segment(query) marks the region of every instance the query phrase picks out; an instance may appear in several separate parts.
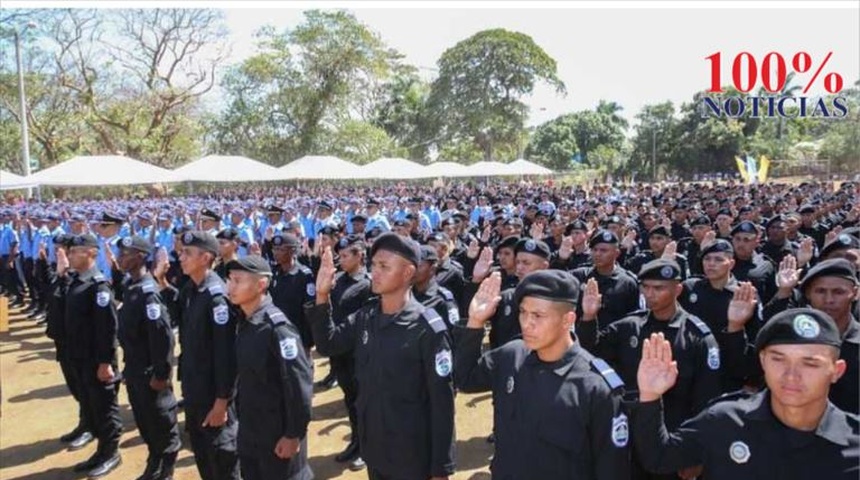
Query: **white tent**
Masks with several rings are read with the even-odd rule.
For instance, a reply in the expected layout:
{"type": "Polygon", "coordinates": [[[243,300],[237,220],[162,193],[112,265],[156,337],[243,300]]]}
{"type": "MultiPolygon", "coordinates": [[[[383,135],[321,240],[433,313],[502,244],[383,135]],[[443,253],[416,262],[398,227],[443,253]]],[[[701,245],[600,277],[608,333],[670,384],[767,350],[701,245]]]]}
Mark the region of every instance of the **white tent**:
{"type": "Polygon", "coordinates": [[[233,156],[209,155],[178,168],[172,171],[172,180],[177,181],[222,182],[235,182],[268,181],[277,179],[277,169],[273,167],[246,157],[233,156]]]}
{"type": "Polygon", "coordinates": [[[499,162],[487,161],[480,161],[467,167],[472,177],[473,176],[494,176],[517,175],[510,166],[511,165],[499,162]]]}
{"type": "Polygon", "coordinates": [[[432,163],[424,167],[423,173],[425,178],[450,177],[469,177],[471,174],[467,166],[453,162],[443,162],[445,161],[432,163]]]}
{"type": "Polygon", "coordinates": [[[553,171],[547,168],[526,160],[524,159],[518,159],[508,164],[512,171],[516,172],[517,175],[550,175],[554,173],[553,171]]]}
{"type": "Polygon", "coordinates": [[[34,186],[36,185],[30,177],[23,177],[4,170],[0,170],[0,190],[22,189],[34,186]]]}
{"type": "Polygon", "coordinates": [[[409,179],[426,178],[425,167],[423,165],[401,158],[381,158],[361,167],[361,178],[394,179],[409,179]]]}
{"type": "Polygon", "coordinates": [[[79,156],[31,175],[28,179],[37,185],[62,186],[98,186],[148,184],[159,183],[171,181],[171,171],[133,159],[127,157],[112,155],[105,156],[79,156]]]}
{"type": "Polygon", "coordinates": [[[352,163],[333,156],[304,156],[278,169],[276,176],[277,180],[304,179],[351,179],[358,178],[361,173],[360,167],[352,163]]]}

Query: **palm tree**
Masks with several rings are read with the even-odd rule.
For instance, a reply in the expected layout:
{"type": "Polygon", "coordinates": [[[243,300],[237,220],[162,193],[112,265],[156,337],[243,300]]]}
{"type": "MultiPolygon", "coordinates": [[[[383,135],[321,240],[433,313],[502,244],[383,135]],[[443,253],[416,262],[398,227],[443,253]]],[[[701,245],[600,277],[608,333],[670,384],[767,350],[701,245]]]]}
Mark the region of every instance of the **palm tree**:
{"type": "Polygon", "coordinates": [[[605,115],[609,117],[611,122],[620,126],[624,131],[629,127],[627,120],[617,113],[623,110],[623,107],[616,102],[612,101],[600,100],[598,105],[595,110],[597,113],[605,115]]]}

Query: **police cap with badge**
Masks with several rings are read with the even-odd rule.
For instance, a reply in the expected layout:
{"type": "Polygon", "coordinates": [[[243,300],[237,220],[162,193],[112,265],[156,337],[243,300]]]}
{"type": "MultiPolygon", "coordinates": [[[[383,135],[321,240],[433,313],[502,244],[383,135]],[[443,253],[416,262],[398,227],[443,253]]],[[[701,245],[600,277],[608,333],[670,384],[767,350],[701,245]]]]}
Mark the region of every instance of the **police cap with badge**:
{"type": "Polygon", "coordinates": [[[375,240],[371,249],[371,258],[379,251],[387,251],[395,254],[405,259],[417,267],[420,259],[419,245],[413,240],[405,238],[392,232],[388,232],[381,235],[375,240]]]}
{"type": "Polygon", "coordinates": [[[522,238],[517,243],[514,249],[515,254],[526,253],[538,256],[547,259],[550,257],[551,253],[549,246],[544,242],[540,240],[536,240],[529,238],[522,238]]]}
{"type": "Polygon", "coordinates": [[[219,251],[219,244],[215,236],[208,232],[197,230],[193,230],[185,232],[181,235],[180,239],[183,246],[196,247],[204,251],[217,255],[219,251]]]}
{"type": "Polygon", "coordinates": [[[118,243],[118,247],[122,250],[130,250],[140,252],[148,255],[152,252],[153,246],[147,238],[139,236],[123,237],[118,243]]]}
{"type": "Polygon", "coordinates": [[[83,234],[75,235],[70,239],[69,246],[72,247],[99,248],[99,244],[98,240],[94,235],[87,233],[83,234]]]}
{"type": "Polygon", "coordinates": [[[431,263],[435,265],[438,261],[438,256],[437,252],[435,248],[429,245],[420,245],[420,261],[425,262],[431,263]]]}
{"type": "Polygon", "coordinates": [[[821,251],[820,256],[824,258],[833,253],[841,250],[860,249],[860,238],[845,233],[841,233],[831,241],[825,245],[821,251]]]}
{"type": "Polygon", "coordinates": [[[641,281],[648,280],[681,281],[681,269],[678,263],[673,260],[658,258],[647,263],[642,266],[637,277],[641,281]]]}
{"type": "Polygon", "coordinates": [[[241,258],[228,262],[226,266],[227,275],[232,271],[243,271],[262,276],[272,276],[272,270],[267,260],[258,255],[251,254],[241,258]]]}
{"type": "Polygon", "coordinates": [[[554,302],[567,303],[576,305],[579,299],[580,288],[578,279],[566,271],[552,269],[550,270],[541,270],[527,274],[518,284],[514,293],[514,301],[518,304],[524,297],[533,297],[554,302]]]}
{"type": "Polygon", "coordinates": [[[222,240],[220,239],[237,242],[242,242],[239,232],[236,228],[232,227],[228,227],[221,230],[215,235],[216,239],[222,240]]]}
{"type": "Polygon", "coordinates": [[[107,212],[103,212],[98,221],[98,223],[103,224],[108,224],[122,225],[125,221],[120,215],[115,212],[111,212],[105,211],[107,212]]]}
{"type": "Polygon", "coordinates": [[[223,219],[221,216],[212,210],[207,208],[205,208],[200,211],[200,216],[202,220],[212,221],[219,222],[223,219]]]}
{"type": "Polygon", "coordinates": [[[739,233],[752,234],[758,234],[759,232],[757,226],[751,221],[746,220],[740,222],[731,229],[730,234],[732,236],[739,233]]]}
{"type": "Polygon", "coordinates": [[[755,346],[757,352],[771,345],[784,344],[822,344],[840,348],[842,343],[840,334],[833,318],[823,311],[811,308],[797,308],[786,310],[775,315],[762,327],[757,336],[755,346]]]}
{"type": "Polygon", "coordinates": [[[707,254],[714,253],[724,253],[734,258],[734,250],[733,246],[729,241],[722,239],[716,239],[703,245],[702,246],[699,255],[700,258],[704,258],[707,254]]]}
{"type": "Polygon", "coordinates": [[[799,283],[801,291],[805,290],[816,278],[825,277],[835,277],[844,279],[854,283],[855,285],[859,283],[856,268],[850,261],[840,258],[836,258],[822,261],[807,271],[799,283]]]}
{"type": "Polygon", "coordinates": [[[301,242],[299,240],[295,235],[280,232],[275,234],[272,238],[272,242],[273,246],[278,247],[297,248],[301,246],[301,242]]]}
{"type": "Polygon", "coordinates": [[[348,248],[353,247],[363,250],[365,246],[364,240],[360,235],[351,234],[343,237],[336,243],[334,249],[336,253],[348,248]]]}
{"type": "Polygon", "coordinates": [[[589,247],[592,248],[599,244],[603,244],[618,245],[619,241],[618,236],[614,232],[607,230],[600,230],[593,235],[589,241],[589,247]]]}

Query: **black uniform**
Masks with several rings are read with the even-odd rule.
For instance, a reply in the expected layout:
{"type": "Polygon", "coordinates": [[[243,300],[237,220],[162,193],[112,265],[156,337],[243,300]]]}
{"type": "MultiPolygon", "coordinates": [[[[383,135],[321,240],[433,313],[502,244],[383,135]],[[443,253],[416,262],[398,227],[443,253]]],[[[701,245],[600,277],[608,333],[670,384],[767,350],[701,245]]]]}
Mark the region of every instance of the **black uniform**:
{"type": "Polygon", "coordinates": [[[632,432],[639,459],[651,471],[669,473],[689,466],[704,465],[703,477],[711,479],[768,479],[791,480],[824,479],[831,480],[856,479],[859,470],[860,448],[858,432],[858,418],[829,405],[815,432],[803,432],[786,427],[777,420],[771,408],[769,391],[764,391],[747,397],[737,394],[717,402],[670,434],[662,423],[660,401],[635,404],[632,411],[632,432]]]}
{"type": "MultiPolygon", "coordinates": [[[[642,267],[647,263],[658,258],[652,250],[646,250],[639,253],[635,256],[631,258],[626,262],[625,266],[631,273],[638,274],[642,267]]],[[[682,280],[686,279],[689,275],[688,259],[683,255],[676,252],[674,260],[677,262],[681,269],[681,276],[682,280]]]]}
{"type": "Polygon", "coordinates": [[[553,254],[551,262],[551,268],[570,271],[583,267],[587,267],[592,265],[592,255],[590,249],[586,248],[583,252],[578,252],[572,251],[567,260],[562,259],[556,252],[553,254]]]}
{"type": "Polygon", "coordinates": [[[408,302],[400,312],[390,315],[381,313],[378,302],[372,302],[348,317],[347,321],[337,326],[332,320],[330,305],[317,305],[308,310],[318,351],[324,355],[340,354],[354,349],[356,372],[359,390],[357,403],[359,438],[363,458],[369,467],[371,478],[413,479],[452,475],[454,468],[454,395],[451,375],[452,365],[451,347],[444,321],[431,309],[424,307],[413,299],[408,302]]]}
{"type": "Polygon", "coordinates": [[[118,450],[122,427],[117,400],[118,385],[121,377],[117,371],[116,349],[117,343],[117,316],[110,281],[94,267],[83,273],[72,272],[65,297],[64,324],[67,342],[68,357],[76,384],[80,386],[80,401],[87,419],[85,423],[92,427],[94,436],[99,440],[97,455],[101,462],[111,458],[118,450]],[[116,373],[113,383],[105,384],[97,378],[97,371],[99,364],[110,364],[116,373]]]}
{"type": "Polygon", "coordinates": [[[510,288],[501,292],[501,298],[494,314],[490,321],[491,326],[489,336],[490,349],[497,348],[515,339],[521,338],[522,334],[519,322],[519,310],[514,298],[515,288],[510,288]]]}
{"type": "Polygon", "coordinates": [[[431,279],[426,291],[420,292],[413,287],[413,295],[417,301],[426,307],[434,309],[445,322],[449,329],[456,325],[460,324],[460,319],[458,306],[452,292],[438,284],[435,279],[431,279]]]}
{"type": "Polygon", "coordinates": [[[235,342],[236,322],[226,298],[224,282],[210,269],[199,286],[189,280],[173,302],[165,295],[171,316],[181,317],[180,342],[182,350],[179,370],[186,415],[186,428],[189,432],[198,470],[203,480],[222,479],[238,480],[239,476],[236,452],[236,434],[237,426],[233,402],[236,377],[235,342]],[[217,398],[228,400],[228,421],[220,427],[203,427],[202,424],[217,398]]]}
{"type": "Polygon", "coordinates": [[[273,275],[269,288],[269,292],[276,307],[281,310],[299,331],[304,348],[309,349],[314,345],[310,327],[305,316],[305,305],[314,302],[316,293],[315,288],[316,284],[315,277],[310,268],[296,261],[290,271],[285,272],[277,265],[273,270],[273,275]]]}
{"type": "Polygon", "coordinates": [[[621,379],[606,364],[575,344],[555,363],[544,363],[518,339],[480,355],[484,329],[456,328],[455,382],[458,388],[467,393],[492,391],[494,400],[495,450],[491,466],[494,479],[628,479],[630,474],[627,418],[621,410],[621,379]]]}
{"type": "Polygon", "coordinates": [[[767,257],[760,253],[755,253],[750,260],[741,260],[735,256],[735,265],[732,270],[732,275],[740,282],[746,281],[752,283],[756,289],[762,304],[767,304],[775,294],[777,289],[775,281],[776,269],[775,265],[767,257]]]}
{"type": "Polygon", "coordinates": [[[147,274],[136,282],[129,282],[124,286],[125,298],[119,313],[119,340],[123,349],[125,366],[123,373],[135,421],[149,452],[148,462],[163,462],[165,457],[169,457],[170,466],[181,446],[177,421],[177,403],[171,385],[159,392],[149,387],[150,379],[170,380],[173,357],[174,339],[168,312],[161,299],[156,284],[151,275],[147,274]]]}
{"type": "Polygon", "coordinates": [[[792,255],[796,256],[800,246],[796,244],[786,239],[782,245],[776,245],[767,240],[758,250],[772,260],[775,264],[779,265],[784,258],[788,255],[792,255]]]}
{"type": "Polygon", "coordinates": [[[256,311],[248,318],[240,322],[236,342],[238,373],[237,404],[239,421],[238,444],[243,480],[310,480],[313,474],[307,462],[307,427],[310,421],[313,383],[311,363],[302,347],[299,332],[267,296],[256,311]],[[285,460],[275,456],[274,448],[281,437],[300,439],[300,450],[292,457],[285,460]]]}
{"type": "Polygon", "coordinates": [[[465,279],[463,266],[450,258],[448,258],[443,261],[438,262],[437,270],[435,278],[439,285],[453,293],[459,307],[461,316],[466,316],[468,311],[468,304],[465,303],[462,292],[464,293],[465,279]]]}
{"type": "MultiPolygon", "coordinates": [[[[638,279],[635,275],[620,266],[616,265],[611,274],[608,276],[600,275],[594,266],[578,268],[570,273],[580,281],[580,287],[584,290],[588,279],[595,278],[598,284],[599,291],[602,296],[602,303],[597,320],[601,328],[621,319],[640,308],[638,279]]],[[[577,318],[582,318],[581,306],[577,305],[577,318]]]]}
{"type": "Polygon", "coordinates": [[[689,272],[690,276],[700,276],[704,274],[702,261],[699,257],[701,250],[701,245],[695,241],[694,237],[682,238],[678,243],[677,252],[685,256],[688,261],[689,272]]]}

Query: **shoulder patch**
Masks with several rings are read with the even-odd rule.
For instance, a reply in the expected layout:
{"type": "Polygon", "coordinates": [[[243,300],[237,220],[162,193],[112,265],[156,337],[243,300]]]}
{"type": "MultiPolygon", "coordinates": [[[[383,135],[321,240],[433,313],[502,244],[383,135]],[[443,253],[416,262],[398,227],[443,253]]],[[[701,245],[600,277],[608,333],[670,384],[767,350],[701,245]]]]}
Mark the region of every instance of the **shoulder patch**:
{"type": "Polygon", "coordinates": [[[141,284],[141,289],[143,293],[155,293],[157,292],[157,288],[155,283],[151,281],[146,281],[141,284]]]}
{"type": "Polygon", "coordinates": [[[292,337],[288,337],[283,339],[279,340],[279,344],[281,355],[285,360],[292,360],[298,357],[298,344],[296,338],[292,337]]]}
{"type": "Polygon", "coordinates": [[[706,336],[712,333],[710,329],[704,322],[694,315],[690,315],[688,318],[693,325],[697,328],[702,335],[706,336]]]}
{"type": "Polygon", "coordinates": [[[304,265],[300,265],[300,267],[299,267],[301,272],[310,275],[312,275],[312,270],[308,267],[304,265]]]}
{"type": "Polygon", "coordinates": [[[609,386],[612,391],[624,387],[624,383],[620,376],[603,359],[597,358],[593,358],[590,363],[592,370],[599,374],[609,386]]]}
{"type": "Polygon", "coordinates": [[[229,307],[225,304],[221,305],[218,305],[213,308],[213,317],[216,324],[220,325],[224,325],[228,323],[229,319],[229,307]]]}
{"type": "Polygon", "coordinates": [[[110,299],[110,292],[105,290],[106,291],[98,291],[96,295],[96,302],[99,307],[105,307],[109,305],[110,299]]]}
{"type": "Polygon", "coordinates": [[[440,287],[439,290],[444,298],[448,301],[453,301],[454,297],[451,291],[445,288],[440,287]]]}
{"type": "Polygon", "coordinates": [[[101,283],[107,282],[107,278],[105,277],[103,273],[100,272],[93,274],[92,278],[94,282],[101,283]]]}
{"type": "Polygon", "coordinates": [[[157,303],[150,303],[146,305],[146,310],[147,318],[154,321],[159,319],[161,315],[161,306],[157,303]]]}
{"type": "Polygon", "coordinates": [[[224,291],[223,286],[218,283],[213,283],[209,285],[208,285],[207,289],[209,292],[211,296],[213,296],[224,295],[224,291]]]}
{"type": "Polygon", "coordinates": [[[285,314],[279,310],[274,308],[267,311],[267,316],[273,325],[277,325],[286,324],[287,320],[285,314]]]}
{"type": "Polygon", "coordinates": [[[428,324],[435,333],[439,333],[447,330],[447,326],[441,317],[434,309],[430,308],[425,308],[422,313],[422,317],[428,324]]]}

